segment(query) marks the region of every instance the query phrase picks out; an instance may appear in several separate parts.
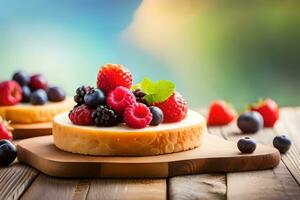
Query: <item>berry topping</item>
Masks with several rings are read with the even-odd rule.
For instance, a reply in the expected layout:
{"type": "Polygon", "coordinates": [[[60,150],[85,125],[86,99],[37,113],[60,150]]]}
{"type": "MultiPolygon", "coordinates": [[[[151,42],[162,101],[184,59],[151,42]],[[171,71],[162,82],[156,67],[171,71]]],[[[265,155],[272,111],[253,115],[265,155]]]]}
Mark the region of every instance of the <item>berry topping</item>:
{"type": "Polygon", "coordinates": [[[179,92],[174,92],[167,100],[161,103],[155,104],[155,105],[161,109],[164,115],[164,122],[178,122],[184,119],[187,115],[187,105],[181,94],[177,93],[179,92]]]}
{"type": "Polygon", "coordinates": [[[30,102],[31,90],[27,85],[23,85],[21,89],[22,89],[22,102],[30,102]]]}
{"type": "Polygon", "coordinates": [[[66,96],[66,94],[64,90],[62,88],[58,87],[50,87],[47,92],[48,97],[49,101],[55,102],[59,102],[64,100],[66,96]]]}
{"type": "Polygon", "coordinates": [[[212,126],[225,125],[226,125],[233,121],[236,116],[236,113],[234,109],[226,102],[222,100],[217,100],[213,102],[210,107],[208,117],[208,125],[212,126]]]}
{"type": "Polygon", "coordinates": [[[262,101],[255,104],[251,106],[251,110],[259,112],[262,116],[264,120],[264,126],[267,127],[273,127],[279,117],[279,108],[277,104],[274,100],[270,99],[266,99],[262,101]]]}
{"type": "Polygon", "coordinates": [[[108,127],[117,125],[119,120],[117,115],[110,107],[102,105],[99,105],[96,110],[92,113],[92,118],[96,126],[101,126],[108,127]]]}
{"type": "Polygon", "coordinates": [[[150,123],[150,125],[154,126],[158,125],[163,122],[164,118],[164,117],[163,113],[161,109],[155,106],[150,106],[149,108],[152,115],[152,119],[150,123]]]}
{"type": "Polygon", "coordinates": [[[247,137],[240,139],[237,144],[238,149],[243,153],[250,153],[254,152],[256,148],[256,144],[255,140],[250,138],[251,137],[247,137]]]}
{"type": "Polygon", "coordinates": [[[149,108],[144,104],[140,103],[134,103],[126,108],[124,114],[124,121],[127,126],[134,128],[144,128],[148,125],[149,125],[152,119],[152,115],[149,108]]]}
{"type": "Polygon", "coordinates": [[[82,105],[80,106],[74,107],[73,110],[71,110],[69,114],[69,118],[73,124],[80,125],[92,125],[94,124],[92,118],[92,116],[93,110],[89,109],[86,105],[82,105]]]}
{"type": "Polygon", "coordinates": [[[19,71],[15,73],[14,74],[12,78],[12,80],[14,80],[19,83],[20,86],[24,86],[29,84],[30,80],[30,76],[25,72],[23,71],[19,71]]]}
{"type": "Polygon", "coordinates": [[[121,116],[122,116],[123,112],[124,112],[125,108],[132,104],[136,102],[134,94],[132,93],[130,89],[127,88],[122,86],[118,86],[112,91],[108,94],[107,99],[107,104],[121,116]]]}
{"type": "Polygon", "coordinates": [[[89,86],[82,86],[76,89],[76,93],[74,97],[74,101],[78,104],[76,105],[79,106],[83,104],[84,104],[84,97],[87,93],[89,91],[94,88],[91,87],[89,86]]]}
{"type": "Polygon", "coordinates": [[[4,139],[11,140],[13,139],[12,132],[11,134],[12,129],[9,125],[9,124],[10,123],[5,120],[0,116],[0,140],[4,139]]]}
{"type": "Polygon", "coordinates": [[[22,98],[22,90],[19,84],[15,81],[5,81],[1,83],[0,84],[0,105],[8,105],[6,106],[14,105],[20,102],[22,98]]]}
{"type": "Polygon", "coordinates": [[[132,76],[130,72],[122,65],[116,64],[108,64],[100,68],[97,78],[97,87],[102,90],[105,94],[108,94],[118,86],[122,86],[127,88],[131,88],[132,84],[132,76]]]}
{"type": "Polygon", "coordinates": [[[0,164],[3,165],[8,165],[12,163],[15,159],[17,155],[17,150],[14,144],[13,144],[8,140],[3,139],[5,140],[0,140],[0,164]]]}
{"type": "Polygon", "coordinates": [[[86,105],[90,108],[95,108],[100,105],[105,105],[106,101],[105,94],[99,89],[92,89],[87,92],[87,93],[84,97],[84,101],[85,105],[86,105]]]}
{"type": "Polygon", "coordinates": [[[280,136],[276,136],[273,140],[273,146],[278,149],[280,153],[286,153],[290,148],[292,143],[289,137],[285,136],[286,135],[282,135],[280,136]]]}
{"type": "Polygon", "coordinates": [[[39,89],[35,91],[31,94],[30,101],[32,104],[33,105],[43,105],[47,103],[48,99],[48,97],[45,91],[41,89],[39,89]]]}
{"type": "Polygon", "coordinates": [[[263,128],[263,119],[260,113],[253,111],[249,111],[242,114],[238,117],[237,124],[240,129],[243,133],[255,133],[259,131],[259,130],[263,128]]]}
{"type": "Polygon", "coordinates": [[[32,76],[31,76],[29,85],[30,87],[33,91],[39,89],[47,90],[48,88],[48,82],[45,76],[41,74],[36,74],[32,76]]]}
{"type": "Polygon", "coordinates": [[[139,87],[138,89],[134,90],[133,93],[135,95],[136,101],[142,103],[146,105],[148,105],[146,99],[144,97],[146,96],[146,92],[145,94],[139,87]]]}

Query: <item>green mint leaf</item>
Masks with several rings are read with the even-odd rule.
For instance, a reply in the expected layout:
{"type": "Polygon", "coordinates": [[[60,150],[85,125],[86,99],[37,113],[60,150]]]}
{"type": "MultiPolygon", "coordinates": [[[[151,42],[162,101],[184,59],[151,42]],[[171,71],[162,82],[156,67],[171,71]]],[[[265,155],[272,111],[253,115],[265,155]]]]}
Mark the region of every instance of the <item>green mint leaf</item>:
{"type": "Polygon", "coordinates": [[[147,77],[145,77],[140,84],[141,84],[141,88],[145,93],[151,95],[149,94],[154,94],[155,92],[155,84],[152,80],[147,77]]]}
{"type": "Polygon", "coordinates": [[[159,103],[163,102],[169,98],[173,93],[175,90],[175,85],[173,82],[165,80],[161,80],[156,82],[153,82],[150,78],[146,77],[142,80],[142,82],[132,87],[133,90],[140,88],[141,89],[146,93],[146,96],[144,97],[148,104],[155,103],[159,103]]]}
{"type": "Polygon", "coordinates": [[[160,80],[155,83],[155,94],[153,98],[153,100],[155,103],[159,103],[164,101],[168,99],[173,93],[175,89],[175,84],[173,82],[165,80],[160,80]]]}

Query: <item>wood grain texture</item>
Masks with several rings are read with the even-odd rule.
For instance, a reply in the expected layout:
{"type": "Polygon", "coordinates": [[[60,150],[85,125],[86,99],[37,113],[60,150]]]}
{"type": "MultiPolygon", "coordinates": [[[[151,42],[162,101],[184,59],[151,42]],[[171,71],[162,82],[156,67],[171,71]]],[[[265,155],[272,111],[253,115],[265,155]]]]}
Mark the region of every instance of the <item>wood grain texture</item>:
{"type": "Polygon", "coordinates": [[[168,154],[158,156],[130,157],[111,157],[89,156],[80,155],[62,151],[54,146],[51,136],[37,137],[21,141],[18,145],[18,156],[19,160],[32,166],[49,175],[59,177],[108,177],[149,178],[170,177],[178,175],[182,175],[212,172],[240,171],[271,168],[277,165],[280,159],[279,152],[273,148],[261,145],[258,146],[255,154],[242,154],[236,149],[236,144],[208,134],[206,135],[204,144],[200,147],[193,150],[178,153],[168,154]]]}
{"type": "Polygon", "coordinates": [[[7,200],[18,199],[22,194],[30,185],[35,178],[37,177],[38,173],[38,171],[28,166],[22,164],[16,163],[15,163],[7,167],[0,167],[0,199],[7,200]]]}
{"type": "Polygon", "coordinates": [[[226,182],[224,174],[202,174],[200,175],[184,176],[174,177],[169,180],[168,187],[168,193],[169,199],[176,200],[182,200],[199,199],[203,200],[222,199],[226,199],[226,182]]]}
{"type": "Polygon", "coordinates": [[[86,199],[87,192],[89,187],[89,183],[88,180],[84,179],[79,180],[77,179],[59,179],[50,177],[43,174],[40,174],[37,178],[32,184],[30,188],[25,192],[21,198],[21,200],[42,200],[40,199],[47,200],[61,199],[66,200],[82,200],[86,199]]]}
{"type": "Polygon", "coordinates": [[[13,131],[13,138],[16,139],[23,139],[33,137],[48,135],[51,135],[52,133],[52,122],[47,122],[45,123],[27,124],[11,124],[14,130],[13,131]]]}
{"type": "Polygon", "coordinates": [[[148,200],[164,200],[167,198],[166,179],[144,179],[146,180],[138,179],[123,179],[119,180],[115,179],[96,179],[91,182],[89,191],[87,196],[87,200],[98,200],[96,199],[107,200],[117,199],[124,200],[141,200],[139,199],[148,200]]]}
{"type": "Polygon", "coordinates": [[[282,155],[282,160],[289,170],[297,182],[300,187],[300,153],[299,148],[300,142],[299,144],[298,140],[300,137],[300,126],[299,125],[300,121],[300,116],[294,114],[296,113],[289,109],[283,109],[285,110],[280,113],[286,113],[280,118],[283,119],[278,122],[277,123],[275,127],[274,132],[276,135],[280,135],[284,134],[289,136],[292,140],[292,145],[290,149],[287,153],[283,154],[282,155]],[[290,120],[284,120],[285,117],[290,120]],[[299,127],[297,128],[296,128],[298,125],[299,127]],[[287,111],[289,112],[284,112],[287,111]]]}
{"type": "MultiPolygon", "coordinates": [[[[179,200],[200,199],[226,199],[226,174],[202,174],[200,175],[186,176],[174,177],[169,179],[168,184],[168,195],[169,199],[179,200]]],[[[221,131],[219,127],[212,127],[214,128],[209,128],[208,133],[221,137],[221,131]]]]}
{"type": "MultiPolygon", "coordinates": [[[[298,199],[300,195],[300,191],[295,180],[283,162],[280,162],[279,166],[271,170],[255,171],[240,173],[227,173],[227,199],[240,199],[241,196],[244,199],[298,199]]],[[[272,146],[272,142],[275,135],[273,129],[265,129],[255,134],[241,134],[234,122],[231,126],[226,126],[222,128],[222,133],[226,139],[236,141],[241,138],[247,136],[254,138],[258,143],[260,143],[272,146]]]]}

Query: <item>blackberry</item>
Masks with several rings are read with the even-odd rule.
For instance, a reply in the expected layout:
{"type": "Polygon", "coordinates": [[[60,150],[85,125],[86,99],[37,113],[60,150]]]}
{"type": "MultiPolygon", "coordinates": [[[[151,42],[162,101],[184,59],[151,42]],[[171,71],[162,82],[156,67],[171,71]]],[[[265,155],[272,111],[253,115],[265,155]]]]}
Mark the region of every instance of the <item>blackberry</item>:
{"type": "Polygon", "coordinates": [[[82,86],[76,89],[76,93],[74,97],[74,101],[77,103],[76,107],[84,104],[84,97],[89,91],[93,89],[92,87],[88,86],[82,86]]]}
{"type": "Polygon", "coordinates": [[[134,90],[133,93],[135,95],[136,99],[137,102],[142,103],[148,106],[146,99],[144,97],[146,96],[146,92],[145,94],[141,89],[137,88],[139,89],[134,90]]]}
{"type": "Polygon", "coordinates": [[[92,113],[92,118],[96,126],[108,127],[117,125],[119,121],[119,117],[118,116],[115,112],[116,111],[112,110],[109,106],[99,105],[96,110],[92,113]]]}

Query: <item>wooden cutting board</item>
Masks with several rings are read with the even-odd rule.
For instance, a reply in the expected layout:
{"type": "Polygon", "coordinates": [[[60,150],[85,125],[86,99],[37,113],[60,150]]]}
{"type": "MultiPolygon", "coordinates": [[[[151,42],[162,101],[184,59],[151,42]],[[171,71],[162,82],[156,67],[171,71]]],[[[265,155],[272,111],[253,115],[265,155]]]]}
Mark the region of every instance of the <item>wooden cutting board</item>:
{"type": "Polygon", "coordinates": [[[281,157],[277,149],[268,146],[258,145],[256,151],[251,154],[241,154],[237,148],[235,143],[227,141],[213,135],[206,135],[204,143],[201,147],[193,150],[177,153],[156,156],[136,157],[111,157],[89,156],[74,154],[62,151],[55,147],[52,136],[43,136],[24,140],[18,143],[18,157],[19,161],[26,163],[48,175],[58,177],[105,177],[128,178],[153,178],[170,177],[180,175],[214,172],[223,172],[238,171],[255,170],[272,168],[278,165],[281,157]]]}
{"type": "Polygon", "coordinates": [[[44,123],[25,124],[11,124],[12,128],[14,129],[13,132],[13,138],[16,139],[22,139],[40,136],[51,135],[52,133],[52,122],[46,122],[44,123]]]}

